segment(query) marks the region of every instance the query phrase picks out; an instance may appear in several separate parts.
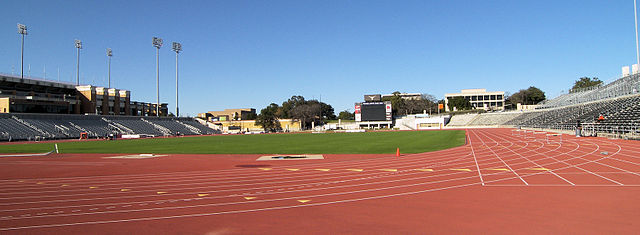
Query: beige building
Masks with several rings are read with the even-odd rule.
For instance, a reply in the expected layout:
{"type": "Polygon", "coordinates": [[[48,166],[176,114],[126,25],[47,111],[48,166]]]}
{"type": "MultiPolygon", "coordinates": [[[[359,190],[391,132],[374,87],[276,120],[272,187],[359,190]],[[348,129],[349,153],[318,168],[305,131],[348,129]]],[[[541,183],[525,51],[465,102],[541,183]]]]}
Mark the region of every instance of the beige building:
{"type": "MultiPolygon", "coordinates": [[[[46,113],[71,114],[127,115],[142,116],[156,116],[156,105],[151,103],[139,102],[132,102],[130,99],[131,95],[130,91],[113,88],[100,87],[89,85],[75,86],[77,85],[67,83],[29,78],[22,79],[16,76],[0,75],[0,113],[46,113]]],[[[162,103],[160,107],[160,116],[166,116],[168,112],[168,104],[162,103]]]]}
{"type": "Polygon", "coordinates": [[[211,111],[204,113],[198,114],[198,117],[206,120],[212,122],[219,121],[240,120],[244,120],[253,119],[256,115],[256,110],[252,108],[241,108],[237,109],[226,109],[223,111],[211,111]]]}
{"type": "MultiPolygon", "coordinates": [[[[101,115],[120,115],[143,116],[156,116],[156,104],[153,103],[130,101],[130,91],[113,88],[98,87],[90,85],[86,85],[84,86],[77,86],[76,89],[78,91],[81,102],[80,113],[89,113],[101,115]]],[[[168,116],[168,103],[160,103],[160,116],[168,116]]]]}
{"type": "MultiPolygon", "coordinates": [[[[212,124],[216,125],[217,129],[227,133],[244,132],[260,132],[265,130],[260,126],[255,124],[255,120],[228,120],[224,121],[213,121],[212,124]]],[[[279,122],[283,131],[287,131],[291,132],[300,131],[301,129],[301,123],[298,121],[294,121],[291,119],[280,119],[279,122]]]]}
{"type": "Polygon", "coordinates": [[[458,97],[463,97],[470,102],[473,109],[483,109],[489,111],[504,110],[505,100],[504,93],[503,91],[487,92],[486,89],[464,89],[459,93],[451,93],[445,94],[445,110],[449,110],[449,98],[458,97]]]}

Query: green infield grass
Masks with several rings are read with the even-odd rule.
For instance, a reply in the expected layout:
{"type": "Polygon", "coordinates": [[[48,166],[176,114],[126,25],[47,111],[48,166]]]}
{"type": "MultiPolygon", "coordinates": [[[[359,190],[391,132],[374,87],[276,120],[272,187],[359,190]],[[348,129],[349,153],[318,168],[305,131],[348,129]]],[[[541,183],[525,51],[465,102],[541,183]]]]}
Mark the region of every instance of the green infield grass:
{"type": "MultiPolygon", "coordinates": [[[[354,133],[317,133],[273,134],[247,135],[228,135],[168,138],[139,139],[108,141],[78,141],[57,143],[60,153],[152,153],[159,154],[163,153],[184,154],[382,154],[395,153],[396,148],[400,148],[401,153],[416,153],[440,150],[463,145],[465,141],[465,132],[461,130],[447,130],[443,131],[401,131],[354,133]]],[[[54,150],[54,143],[34,143],[30,144],[0,145],[0,153],[40,153],[54,150]]]]}

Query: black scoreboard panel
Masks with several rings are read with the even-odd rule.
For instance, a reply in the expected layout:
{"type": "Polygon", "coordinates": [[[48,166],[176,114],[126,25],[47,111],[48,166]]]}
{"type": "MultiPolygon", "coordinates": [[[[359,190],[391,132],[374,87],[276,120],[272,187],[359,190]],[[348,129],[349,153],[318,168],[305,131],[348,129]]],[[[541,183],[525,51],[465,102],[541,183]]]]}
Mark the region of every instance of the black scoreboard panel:
{"type": "Polygon", "coordinates": [[[387,120],[386,117],[386,107],[384,103],[380,102],[377,102],[373,103],[362,103],[361,107],[362,121],[383,121],[387,120]]]}

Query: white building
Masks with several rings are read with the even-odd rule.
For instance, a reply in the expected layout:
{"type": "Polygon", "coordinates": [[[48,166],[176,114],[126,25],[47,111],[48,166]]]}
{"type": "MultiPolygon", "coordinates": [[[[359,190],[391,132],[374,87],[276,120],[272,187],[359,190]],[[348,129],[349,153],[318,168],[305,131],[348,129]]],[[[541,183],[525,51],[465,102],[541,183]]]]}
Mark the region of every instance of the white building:
{"type": "MultiPolygon", "coordinates": [[[[422,94],[420,93],[402,93],[398,94],[402,99],[409,100],[421,100],[422,98],[422,94]]],[[[382,94],[382,99],[387,98],[393,97],[395,95],[393,94],[384,94],[383,96],[382,94]]]]}
{"type": "Polygon", "coordinates": [[[449,111],[449,98],[458,97],[463,97],[469,101],[470,101],[472,108],[477,109],[483,109],[488,111],[493,110],[504,110],[504,104],[505,99],[503,91],[487,92],[486,89],[464,89],[459,93],[451,93],[445,94],[445,109],[449,111]]]}

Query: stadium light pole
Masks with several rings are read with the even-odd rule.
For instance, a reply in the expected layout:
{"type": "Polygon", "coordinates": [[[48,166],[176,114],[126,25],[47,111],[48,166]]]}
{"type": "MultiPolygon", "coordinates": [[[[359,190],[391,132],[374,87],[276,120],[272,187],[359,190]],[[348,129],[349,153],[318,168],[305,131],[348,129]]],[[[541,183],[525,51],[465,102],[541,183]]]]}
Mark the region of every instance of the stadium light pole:
{"type": "Polygon", "coordinates": [[[107,48],[108,64],[108,88],[111,88],[110,83],[110,79],[111,75],[110,77],[111,58],[113,53],[112,54],[112,50],[111,48],[107,48]]]}
{"type": "Polygon", "coordinates": [[[82,44],[81,40],[76,39],[75,42],[75,46],[77,49],[77,80],[76,85],[79,85],[79,57],[80,49],[82,49],[82,44]]]}
{"type": "Polygon", "coordinates": [[[19,23],[17,25],[18,29],[18,33],[22,35],[21,52],[21,79],[25,78],[24,77],[23,75],[24,65],[23,67],[24,61],[24,39],[26,34],[27,36],[27,26],[19,23]]]}
{"type": "Polygon", "coordinates": [[[173,43],[173,50],[175,51],[176,55],[176,105],[176,112],[175,116],[178,117],[179,117],[179,113],[178,98],[178,75],[178,55],[181,50],[182,50],[181,45],[180,43],[174,42],[173,43]]]}
{"type": "Polygon", "coordinates": [[[639,67],[640,65],[640,49],[638,45],[638,24],[637,9],[637,5],[636,0],[634,0],[634,15],[635,25],[636,47],[637,63],[639,67]]]}
{"type": "Polygon", "coordinates": [[[160,103],[159,100],[159,50],[163,43],[163,41],[162,39],[157,37],[153,37],[152,42],[153,46],[156,47],[157,51],[156,56],[156,84],[157,96],[156,111],[156,115],[159,116],[160,103]]]}

